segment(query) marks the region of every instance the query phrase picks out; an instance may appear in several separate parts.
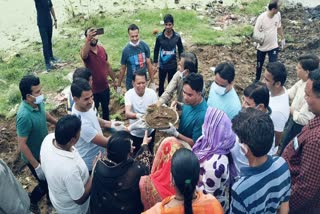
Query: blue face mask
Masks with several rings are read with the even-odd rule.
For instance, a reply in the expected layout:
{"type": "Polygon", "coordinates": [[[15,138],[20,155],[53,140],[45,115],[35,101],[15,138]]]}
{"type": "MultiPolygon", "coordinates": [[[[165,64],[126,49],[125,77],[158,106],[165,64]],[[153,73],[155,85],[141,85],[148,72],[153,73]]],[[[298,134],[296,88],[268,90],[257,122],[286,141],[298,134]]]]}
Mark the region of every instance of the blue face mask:
{"type": "Polygon", "coordinates": [[[213,82],[213,89],[218,95],[222,96],[226,94],[226,88],[218,85],[216,82],[213,82]]]}
{"type": "Polygon", "coordinates": [[[34,104],[41,104],[44,100],[44,95],[42,94],[36,97],[32,96],[35,98],[34,104]]]}

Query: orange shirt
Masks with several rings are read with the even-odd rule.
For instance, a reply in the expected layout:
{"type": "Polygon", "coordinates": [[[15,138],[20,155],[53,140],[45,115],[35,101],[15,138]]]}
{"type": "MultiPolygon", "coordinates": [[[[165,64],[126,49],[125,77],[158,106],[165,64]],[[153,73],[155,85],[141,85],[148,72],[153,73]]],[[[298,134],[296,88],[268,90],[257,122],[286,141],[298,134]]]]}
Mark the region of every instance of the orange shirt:
{"type": "MultiPolygon", "coordinates": [[[[222,207],[218,200],[213,196],[209,194],[206,195],[201,192],[197,192],[196,194],[197,196],[195,200],[194,200],[192,204],[193,212],[195,214],[223,214],[224,212],[222,207]]],[[[143,214],[184,214],[184,208],[183,204],[175,207],[172,207],[168,208],[164,206],[170,202],[170,201],[174,199],[174,196],[170,196],[166,198],[163,201],[158,203],[150,209],[144,212],[143,214]]]]}

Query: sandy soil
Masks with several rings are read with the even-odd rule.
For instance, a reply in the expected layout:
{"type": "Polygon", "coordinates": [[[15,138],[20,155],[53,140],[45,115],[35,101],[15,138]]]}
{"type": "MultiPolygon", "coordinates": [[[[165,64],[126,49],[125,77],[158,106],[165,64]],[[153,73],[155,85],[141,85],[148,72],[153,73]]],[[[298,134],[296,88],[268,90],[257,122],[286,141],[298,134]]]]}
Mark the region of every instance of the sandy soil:
{"type": "MultiPolygon", "coordinates": [[[[282,11],[282,16],[284,29],[286,33],[291,35],[293,41],[287,43],[287,48],[281,52],[279,56],[281,62],[285,63],[289,73],[286,87],[288,88],[297,80],[295,70],[296,60],[301,54],[310,53],[314,53],[320,56],[320,39],[318,35],[320,31],[320,19],[313,19],[309,12],[302,8],[298,7],[282,11]]],[[[206,81],[208,88],[213,79],[213,76],[209,68],[216,65],[220,62],[225,61],[232,61],[235,65],[237,73],[235,87],[239,93],[245,87],[254,80],[255,66],[255,49],[248,37],[244,42],[239,45],[235,45],[231,47],[223,46],[203,46],[189,45],[187,49],[196,53],[198,57],[199,61],[200,70],[206,81]]],[[[20,159],[17,145],[15,129],[15,119],[6,120],[0,117],[0,157],[7,162],[26,190],[30,191],[35,184],[33,178],[20,159]]],[[[111,113],[117,112],[123,114],[123,107],[117,105],[115,101],[111,101],[111,113]]],[[[212,19],[220,18],[229,13],[228,10],[224,10],[223,14],[214,11],[208,14],[212,19]]],[[[42,213],[52,213],[52,207],[43,202],[41,203],[42,213]]],[[[52,112],[58,117],[65,114],[63,107],[52,112]]],[[[3,2],[8,3],[9,1],[0,0],[0,8],[2,8],[3,2]]],[[[236,20],[229,24],[237,24],[236,20]]],[[[248,16],[247,20],[251,20],[248,16]]],[[[2,29],[2,20],[1,27],[2,29]]]]}

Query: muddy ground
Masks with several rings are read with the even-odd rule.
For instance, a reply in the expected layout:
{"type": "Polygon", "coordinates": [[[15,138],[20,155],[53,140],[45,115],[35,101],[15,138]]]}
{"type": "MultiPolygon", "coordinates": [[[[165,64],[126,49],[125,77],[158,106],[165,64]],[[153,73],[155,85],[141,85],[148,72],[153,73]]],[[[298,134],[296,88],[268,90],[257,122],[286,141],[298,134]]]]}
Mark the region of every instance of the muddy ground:
{"type": "MultiPolygon", "coordinates": [[[[287,46],[279,55],[279,60],[286,65],[288,72],[288,80],[285,86],[288,88],[297,80],[295,70],[297,57],[303,54],[312,53],[316,54],[320,57],[320,39],[319,35],[320,29],[320,19],[311,14],[320,14],[310,11],[298,6],[290,9],[284,9],[282,12],[282,21],[286,35],[290,38],[287,42],[287,46]]],[[[225,61],[232,61],[235,65],[237,74],[236,76],[235,87],[240,94],[242,89],[253,81],[255,73],[255,49],[248,37],[240,44],[229,47],[225,46],[201,46],[189,44],[186,48],[188,51],[192,51],[197,54],[199,61],[200,71],[204,77],[208,88],[213,79],[213,75],[209,68],[216,65],[220,62],[225,61]]],[[[9,166],[27,191],[31,190],[35,184],[34,180],[29,171],[20,158],[17,145],[15,122],[15,118],[9,119],[0,118],[0,158],[4,160],[9,166]]],[[[208,15],[214,20],[225,18],[227,14],[232,15],[228,10],[224,10],[223,13],[209,11],[208,15]]],[[[123,115],[124,110],[115,101],[111,101],[111,113],[117,112],[123,115]]],[[[40,204],[42,213],[53,213],[52,207],[47,205],[45,201],[40,204]]],[[[65,114],[63,106],[52,113],[56,116],[60,117],[65,114]]],[[[229,24],[237,24],[237,19],[241,17],[237,17],[231,20],[229,24]]],[[[246,20],[251,20],[253,17],[246,17],[246,20]]],[[[218,23],[213,21],[217,28],[218,23]]]]}

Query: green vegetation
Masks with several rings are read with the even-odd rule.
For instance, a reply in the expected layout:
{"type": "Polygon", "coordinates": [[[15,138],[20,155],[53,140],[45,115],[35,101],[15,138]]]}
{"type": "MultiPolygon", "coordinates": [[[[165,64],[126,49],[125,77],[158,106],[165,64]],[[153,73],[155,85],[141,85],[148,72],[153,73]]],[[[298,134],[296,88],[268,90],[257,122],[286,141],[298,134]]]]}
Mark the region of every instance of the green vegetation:
{"type": "MultiPolygon", "coordinates": [[[[21,78],[27,74],[35,73],[40,76],[44,94],[51,96],[62,91],[64,87],[71,83],[65,77],[69,72],[82,65],[82,62],[79,55],[79,51],[83,43],[83,32],[88,26],[105,27],[105,34],[100,36],[99,39],[106,49],[112,66],[115,71],[119,70],[121,54],[122,49],[128,41],[127,28],[129,24],[136,23],[140,29],[140,38],[149,44],[152,58],[154,45],[155,41],[155,37],[152,33],[155,28],[160,32],[164,29],[160,23],[165,13],[173,13],[175,20],[175,30],[181,34],[186,43],[204,45],[225,45],[240,44],[244,36],[248,36],[252,31],[252,26],[245,24],[234,26],[230,26],[223,30],[216,30],[210,27],[208,18],[198,18],[196,11],[167,9],[159,10],[144,10],[122,14],[117,14],[111,15],[107,13],[100,13],[94,16],[92,14],[88,19],[83,16],[74,16],[72,7],[68,9],[71,19],[63,25],[63,30],[59,33],[59,37],[54,39],[54,52],[56,56],[62,59],[66,64],[62,69],[58,69],[47,74],[41,74],[44,68],[41,44],[35,43],[24,49],[18,54],[9,59],[5,59],[6,53],[0,53],[0,88],[2,92],[0,95],[0,115],[9,116],[15,115],[11,112],[15,110],[20,101],[20,95],[18,85],[21,78]]],[[[263,10],[268,0],[256,0],[244,6],[244,10],[234,9],[235,12],[241,14],[257,14],[263,10]]],[[[119,103],[123,103],[123,97],[119,96],[114,96],[119,103]]],[[[47,107],[54,108],[54,104],[50,103],[47,107]]]]}
{"type": "Polygon", "coordinates": [[[246,2],[248,1],[243,2],[241,7],[237,6],[236,5],[233,9],[234,12],[239,14],[254,15],[256,16],[263,12],[270,1],[271,0],[252,0],[254,1],[246,2]]]}

